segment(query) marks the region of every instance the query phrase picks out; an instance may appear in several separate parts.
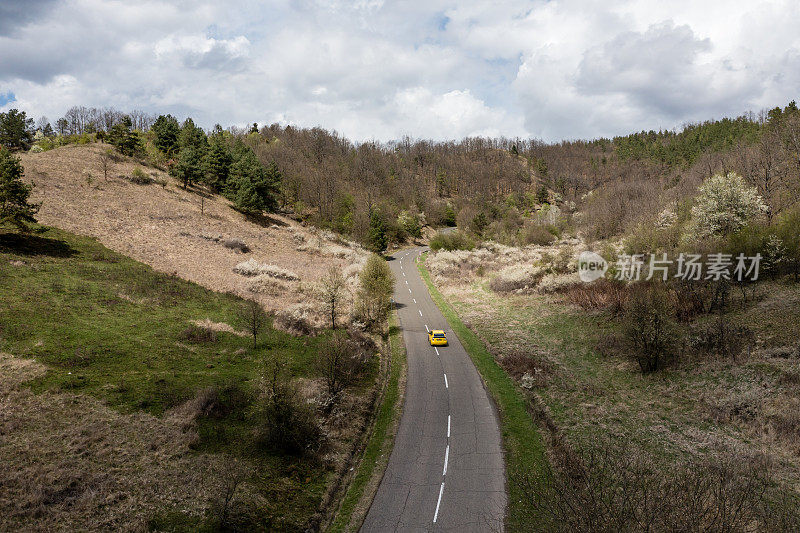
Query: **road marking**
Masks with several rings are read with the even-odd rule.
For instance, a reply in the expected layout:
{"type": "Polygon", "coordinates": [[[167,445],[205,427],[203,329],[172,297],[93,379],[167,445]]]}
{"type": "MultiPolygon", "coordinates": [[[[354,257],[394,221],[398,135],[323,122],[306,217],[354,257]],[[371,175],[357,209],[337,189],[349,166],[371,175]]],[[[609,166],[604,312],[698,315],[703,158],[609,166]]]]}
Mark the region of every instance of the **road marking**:
{"type": "Polygon", "coordinates": [[[422,317],[423,316],[421,310],[418,310],[420,316],[422,317]]]}
{"type": "Polygon", "coordinates": [[[412,298],[413,301],[416,305],[417,302],[415,301],[417,300],[412,298]]]}
{"type": "Polygon", "coordinates": [[[409,288],[408,290],[410,294],[412,293],[411,289],[409,288]]]}
{"type": "Polygon", "coordinates": [[[436,347],[434,347],[435,350],[437,355],[440,355],[438,351],[438,348],[436,347]]]}
{"type": "Polygon", "coordinates": [[[425,324],[426,330],[427,332],[431,332],[430,331],[427,324],[425,324]]]}
{"type": "Polygon", "coordinates": [[[448,440],[450,438],[451,422],[451,415],[448,415],[448,421],[447,436],[448,440]]]}
{"type": "Polygon", "coordinates": [[[444,461],[443,472],[443,476],[445,476],[446,475],[448,462],[449,456],[449,443],[446,448],[446,452],[444,461]]]}
{"type": "Polygon", "coordinates": [[[408,281],[407,280],[405,281],[406,285],[408,285],[408,281]]]}
{"type": "Polygon", "coordinates": [[[448,382],[446,374],[444,374],[444,379],[446,388],[449,388],[448,382]]]}
{"type": "Polygon", "coordinates": [[[403,271],[402,273],[405,278],[406,276],[406,275],[403,271]]]}
{"type": "Polygon", "coordinates": [[[439,495],[433,520],[433,523],[436,523],[438,516],[439,509],[441,501],[443,491],[444,487],[444,482],[442,482],[441,485],[439,495]]]}

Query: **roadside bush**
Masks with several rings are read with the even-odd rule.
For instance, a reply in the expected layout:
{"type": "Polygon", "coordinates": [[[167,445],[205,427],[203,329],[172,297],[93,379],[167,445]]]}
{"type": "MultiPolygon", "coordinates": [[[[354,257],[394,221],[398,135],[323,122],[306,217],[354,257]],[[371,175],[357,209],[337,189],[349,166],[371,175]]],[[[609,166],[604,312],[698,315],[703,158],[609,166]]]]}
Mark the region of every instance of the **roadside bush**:
{"type": "Polygon", "coordinates": [[[625,333],[631,347],[631,356],[639,365],[642,373],[650,373],[658,370],[674,356],[674,346],[675,334],[671,321],[672,309],[666,292],[653,285],[644,285],[633,289],[625,308],[625,333]]]}
{"type": "Polygon", "coordinates": [[[430,240],[430,248],[434,251],[445,250],[449,251],[460,250],[470,250],[474,249],[475,245],[474,241],[464,233],[459,231],[455,231],[445,233],[439,232],[430,240]]]}
{"type": "Polygon", "coordinates": [[[755,336],[752,330],[745,326],[729,324],[724,315],[720,314],[715,320],[698,328],[694,334],[689,340],[689,345],[700,353],[705,355],[729,358],[735,360],[746,348],[749,353],[752,348],[755,336]]]}

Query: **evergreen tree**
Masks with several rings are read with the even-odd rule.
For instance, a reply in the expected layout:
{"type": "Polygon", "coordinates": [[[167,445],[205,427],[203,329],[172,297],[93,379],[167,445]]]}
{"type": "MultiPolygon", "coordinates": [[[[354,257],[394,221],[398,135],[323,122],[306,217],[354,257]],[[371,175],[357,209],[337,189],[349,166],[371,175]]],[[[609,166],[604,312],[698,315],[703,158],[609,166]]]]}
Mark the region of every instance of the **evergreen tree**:
{"type": "Polygon", "coordinates": [[[196,126],[191,118],[187,118],[182,125],[180,132],[179,142],[181,150],[192,148],[199,150],[203,156],[208,147],[208,141],[205,133],[200,127],[196,126]]]}
{"type": "Polygon", "coordinates": [[[549,192],[547,187],[545,184],[541,184],[537,189],[536,198],[537,203],[542,204],[549,203],[549,192]]]}
{"type": "Polygon", "coordinates": [[[24,111],[21,112],[16,109],[12,109],[5,113],[0,113],[0,147],[5,147],[11,150],[16,149],[28,149],[33,141],[33,129],[34,121],[26,116],[24,111]]]}
{"type": "Polygon", "coordinates": [[[180,133],[180,128],[177,119],[170,114],[159,116],[151,128],[154,135],[154,143],[157,148],[168,157],[173,157],[179,150],[178,140],[180,133]]]}
{"type": "Polygon", "coordinates": [[[213,133],[209,137],[209,146],[204,163],[205,178],[208,184],[215,190],[219,191],[224,190],[228,179],[232,162],[232,156],[221,127],[217,125],[213,133]]]}
{"type": "Polygon", "coordinates": [[[385,223],[382,214],[377,210],[375,210],[370,217],[369,226],[367,237],[367,248],[375,253],[380,254],[386,250],[388,243],[385,226],[385,223]]]}
{"type": "Polygon", "coordinates": [[[184,190],[185,189],[203,178],[203,155],[199,149],[191,146],[181,150],[178,160],[169,170],[171,175],[182,181],[184,190]]]}
{"type": "Polygon", "coordinates": [[[233,201],[236,209],[249,214],[256,214],[266,211],[271,211],[277,208],[277,201],[281,176],[276,164],[274,162],[267,168],[260,162],[253,151],[240,142],[235,149],[235,159],[230,168],[230,172],[226,190],[226,196],[233,201]]]}
{"type": "Polygon", "coordinates": [[[24,231],[28,229],[26,223],[36,223],[34,216],[38,211],[41,204],[30,204],[28,200],[33,186],[26,184],[22,181],[24,171],[19,159],[11,155],[10,152],[0,146],[0,226],[9,223],[24,231]]]}
{"type": "Polygon", "coordinates": [[[142,152],[143,148],[141,139],[138,132],[132,130],[132,122],[130,117],[126,115],[121,121],[113,126],[110,131],[108,137],[109,143],[116,147],[118,151],[124,155],[133,156],[142,152]]]}

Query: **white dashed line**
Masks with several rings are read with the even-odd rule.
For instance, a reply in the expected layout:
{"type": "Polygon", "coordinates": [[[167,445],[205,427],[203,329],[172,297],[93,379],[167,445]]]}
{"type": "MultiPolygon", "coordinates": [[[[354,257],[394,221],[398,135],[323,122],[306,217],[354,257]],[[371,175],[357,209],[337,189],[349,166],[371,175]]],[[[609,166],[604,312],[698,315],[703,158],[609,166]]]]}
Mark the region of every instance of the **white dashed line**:
{"type": "Polygon", "coordinates": [[[440,355],[438,351],[438,348],[436,347],[434,347],[435,351],[437,355],[440,355]]]}
{"type": "MultiPolygon", "coordinates": [[[[444,374],[444,379],[446,388],[449,388],[448,382],[446,374],[444,374]]],[[[449,432],[449,425],[448,426],[448,434],[449,432]]],[[[447,423],[449,424],[449,422],[447,423]]]]}
{"type": "Polygon", "coordinates": [[[406,276],[406,275],[403,271],[402,273],[405,278],[406,276]]]}
{"type": "Polygon", "coordinates": [[[421,310],[418,310],[420,316],[422,317],[423,316],[421,310]]]}
{"type": "Polygon", "coordinates": [[[452,416],[448,415],[448,421],[447,436],[448,440],[450,437],[451,421],[451,417],[452,416]]]}
{"type": "Polygon", "coordinates": [[[411,289],[409,288],[408,290],[410,294],[412,293],[411,289]]]}
{"type": "Polygon", "coordinates": [[[446,448],[446,452],[444,461],[443,472],[443,476],[446,475],[447,471],[448,462],[449,456],[449,443],[446,448]]]}
{"type": "Polygon", "coordinates": [[[413,302],[416,304],[417,303],[415,299],[412,298],[413,302]]]}
{"type": "Polygon", "coordinates": [[[427,324],[425,324],[426,330],[427,332],[431,332],[430,331],[427,324]]]}
{"type": "Polygon", "coordinates": [[[439,495],[433,520],[434,523],[436,523],[438,517],[438,513],[440,505],[444,487],[444,482],[442,482],[441,485],[439,495]]]}

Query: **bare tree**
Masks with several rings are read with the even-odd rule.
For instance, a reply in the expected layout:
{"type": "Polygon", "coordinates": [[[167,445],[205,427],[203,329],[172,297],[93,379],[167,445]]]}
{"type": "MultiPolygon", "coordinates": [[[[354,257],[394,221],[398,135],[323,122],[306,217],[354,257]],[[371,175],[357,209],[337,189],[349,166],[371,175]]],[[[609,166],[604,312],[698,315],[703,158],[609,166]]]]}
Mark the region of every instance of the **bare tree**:
{"type": "Polygon", "coordinates": [[[240,312],[241,314],[241,319],[246,329],[253,337],[253,347],[257,348],[257,339],[258,335],[263,328],[266,322],[266,315],[263,309],[259,303],[253,300],[247,300],[240,312]]]}
{"type": "Polygon", "coordinates": [[[102,171],[103,171],[104,179],[108,182],[108,173],[112,163],[115,161],[115,156],[112,149],[104,149],[99,155],[99,159],[102,171]]]}
{"type": "Polygon", "coordinates": [[[336,318],[339,311],[346,287],[346,281],[339,268],[332,266],[329,270],[327,275],[322,281],[322,291],[323,301],[325,302],[326,310],[330,318],[332,329],[336,329],[336,318]]]}

